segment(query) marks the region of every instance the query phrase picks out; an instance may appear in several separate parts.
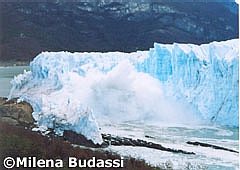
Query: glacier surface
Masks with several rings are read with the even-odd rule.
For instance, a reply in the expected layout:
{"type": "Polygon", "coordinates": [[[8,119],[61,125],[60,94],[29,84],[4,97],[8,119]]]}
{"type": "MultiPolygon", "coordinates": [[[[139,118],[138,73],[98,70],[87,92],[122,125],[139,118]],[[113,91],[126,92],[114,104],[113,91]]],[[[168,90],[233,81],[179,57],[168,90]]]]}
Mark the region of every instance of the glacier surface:
{"type": "Polygon", "coordinates": [[[153,48],[148,51],[139,51],[131,53],[116,52],[98,53],[42,52],[30,64],[31,69],[15,77],[12,81],[12,88],[9,95],[9,98],[17,97],[30,103],[33,107],[34,112],[33,116],[37,123],[39,129],[44,131],[48,128],[54,129],[57,134],[61,135],[64,130],[71,130],[84,135],[89,139],[96,143],[101,143],[102,139],[100,133],[100,122],[105,121],[112,123],[121,121],[138,120],[145,122],[154,122],[160,124],[176,123],[181,124],[215,124],[233,126],[238,126],[238,83],[239,79],[238,66],[239,58],[238,39],[200,45],[186,44],[161,44],[155,43],[153,48]]]}

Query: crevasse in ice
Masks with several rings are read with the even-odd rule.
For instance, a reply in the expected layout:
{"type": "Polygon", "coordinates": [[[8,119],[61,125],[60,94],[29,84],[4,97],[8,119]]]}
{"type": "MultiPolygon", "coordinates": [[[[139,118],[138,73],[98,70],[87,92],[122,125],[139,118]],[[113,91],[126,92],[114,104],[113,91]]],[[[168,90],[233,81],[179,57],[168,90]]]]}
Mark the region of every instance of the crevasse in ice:
{"type": "Polygon", "coordinates": [[[22,100],[28,101],[33,107],[34,111],[33,115],[40,130],[45,130],[48,128],[53,128],[57,134],[61,135],[64,130],[71,130],[84,135],[89,139],[96,143],[102,143],[99,127],[102,121],[108,119],[112,122],[122,120],[122,121],[131,120],[157,121],[159,123],[188,123],[203,122],[207,124],[211,123],[223,125],[238,126],[238,63],[239,57],[238,44],[238,40],[229,40],[221,42],[213,42],[209,44],[200,45],[186,44],[161,44],[155,43],[153,48],[148,51],[141,51],[130,53],[115,52],[101,53],[80,53],[58,52],[44,52],[40,54],[31,62],[29,71],[19,75],[12,80],[12,88],[8,98],[18,97],[22,100]]]}

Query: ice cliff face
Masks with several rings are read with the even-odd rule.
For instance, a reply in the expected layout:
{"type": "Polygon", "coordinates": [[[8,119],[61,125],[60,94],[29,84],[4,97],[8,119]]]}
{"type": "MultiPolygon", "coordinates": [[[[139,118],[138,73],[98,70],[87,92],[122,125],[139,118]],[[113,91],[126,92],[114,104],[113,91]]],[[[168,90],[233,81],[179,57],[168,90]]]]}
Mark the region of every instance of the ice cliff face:
{"type": "Polygon", "coordinates": [[[14,78],[12,82],[12,88],[9,97],[20,97],[21,100],[25,100],[32,104],[34,111],[33,115],[40,129],[44,130],[48,128],[54,128],[55,132],[61,135],[64,129],[72,130],[83,135],[97,143],[102,143],[99,127],[100,122],[107,119],[112,122],[119,121],[133,120],[156,121],[160,124],[163,123],[213,123],[232,126],[238,126],[238,63],[239,57],[238,44],[238,40],[231,40],[223,42],[215,42],[199,46],[190,44],[179,44],[165,45],[156,43],[153,48],[148,51],[129,53],[114,52],[104,53],[83,53],[55,52],[45,52],[38,55],[30,64],[31,70],[14,78]]]}
{"type": "Polygon", "coordinates": [[[239,57],[238,40],[231,40],[223,42],[214,42],[209,44],[198,46],[190,44],[177,44],[169,45],[155,44],[153,49],[150,49],[149,56],[139,68],[139,70],[150,74],[166,84],[172,90],[167,90],[167,93],[178,98],[185,100],[197,109],[204,119],[221,124],[238,126],[238,75],[238,67],[239,57]]]}

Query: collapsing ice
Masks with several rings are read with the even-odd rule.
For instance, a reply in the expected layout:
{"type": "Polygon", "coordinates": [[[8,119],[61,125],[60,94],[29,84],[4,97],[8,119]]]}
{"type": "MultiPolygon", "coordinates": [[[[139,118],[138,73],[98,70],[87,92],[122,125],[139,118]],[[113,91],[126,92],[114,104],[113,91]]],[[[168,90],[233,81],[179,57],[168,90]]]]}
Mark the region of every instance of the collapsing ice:
{"type": "Polygon", "coordinates": [[[215,42],[198,46],[191,44],[177,44],[167,45],[155,43],[153,48],[148,51],[141,51],[130,53],[115,52],[103,53],[80,53],[58,52],[44,52],[38,55],[30,64],[31,70],[19,75],[12,80],[12,88],[8,98],[18,97],[30,103],[33,107],[34,111],[33,116],[36,121],[39,128],[44,131],[49,128],[53,128],[57,134],[62,135],[64,130],[71,130],[84,135],[87,139],[91,139],[94,143],[101,143],[102,141],[98,124],[102,121],[109,121],[113,123],[118,121],[141,120],[147,122],[168,123],[191,124],[204,123],[208,124],[211,123],[232,126],[238,126],[238,63],[239,57],[238,44],[238,40],[229,40],[222,42],[215,42]]]}

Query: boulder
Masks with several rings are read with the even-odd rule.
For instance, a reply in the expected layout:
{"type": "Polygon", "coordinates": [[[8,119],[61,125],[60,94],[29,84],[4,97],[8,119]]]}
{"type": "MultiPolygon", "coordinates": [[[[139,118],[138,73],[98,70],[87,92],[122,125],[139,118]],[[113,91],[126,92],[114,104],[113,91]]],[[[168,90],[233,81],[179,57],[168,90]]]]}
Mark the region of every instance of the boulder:
{"type": "Polygon", "coordinates": [[[7,98],[0,97],[0,122],[5,122],[14,125],[22,125],[26,126],[26,125],[30,126],[34,124],[34,120],[32,116],[33,109],[32,108],[30,104],[26,102],[17,102],[17,98],[13,99],[7,100],[7,98]]]}

